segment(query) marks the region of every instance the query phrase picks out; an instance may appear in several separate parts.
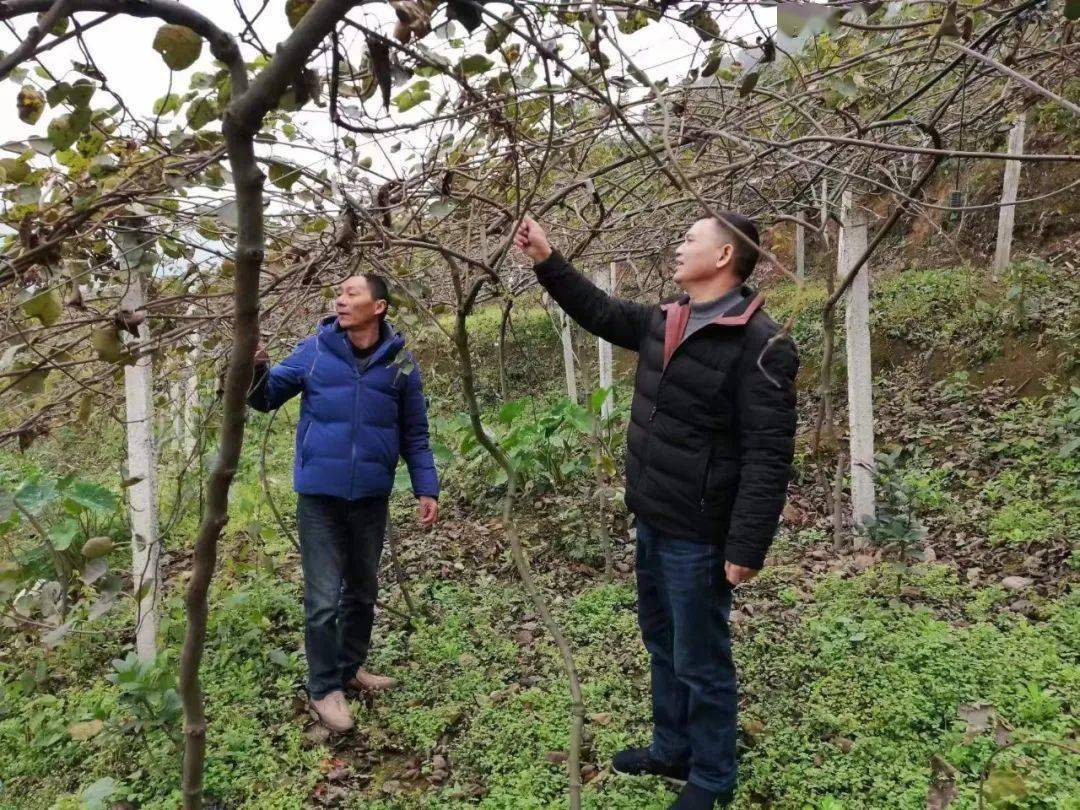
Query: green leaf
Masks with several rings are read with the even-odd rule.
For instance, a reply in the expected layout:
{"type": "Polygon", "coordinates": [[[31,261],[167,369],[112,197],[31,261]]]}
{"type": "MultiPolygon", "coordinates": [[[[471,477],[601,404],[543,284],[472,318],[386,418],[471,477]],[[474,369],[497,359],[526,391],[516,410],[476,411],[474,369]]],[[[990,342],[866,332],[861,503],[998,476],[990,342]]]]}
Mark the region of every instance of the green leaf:
{"type": "Polygon", "coordinates": [[[416,82],[394,98],[393,102],[400,112],[405,112],[418,104],[430,99],[429,86],[429,82],[425,80],[421,80],[416,82]]]}
{"type": "Polygon", "coordinates": [[[80,129],[76,126],[77,122],[70,114],[55,117],[48,125],[47,134],[49,139],[57,150],[66,150],[76,141],[81,133],[80,129]]]}
{"type": "Polygon", "coordinates": [[[717,39],[720,35],[719,25],[709,12],[706,3],[696,4],[680,14],[679,19],[694,29],[702,40],[707,41],[717,39]]]}
{"type": "Polygon", "coordinates": [[[1015,801],[1022,799],[1027,795],[1027,786],[1023,778],[1014,771],[1004,767],[996,767],[987,775],[983,788],[983,792],[986,798],[992,805],[1010,800],[1015,801]]]}
{"type": "Polygon", "coordinates": [[[77,521],[70,517],[66,517],[54,525],[49,530],[49,535],[50,541],[56,550],[65,550],[69,548],[79,533],[80,527],[77,521]]]}
{"type": "Polygon", "coordinates": [[[650,15],[640,8],[628,13],[618,21],[618,28],[621,33],[628,35],[633,33],[647,26],[650,21],[650,15]]]}
{"type": "Polygon", "coordinates": [[[43,326],[51,326],[58,321],[62,313],[62,303],[59,291],[55,288],[46,288],[29,297],[22,305],[23,312],[28,317],[35,317],[43,326]]]}
{"type": "Polygon", "coordinates": [[[599,388],[592,392],[590,403],[590,409],[592,413],[596,414],[600,413],[604,403],[612,393],[612,389],[608,388],[599,388]]]}
{"type": "Polygon", "coordinates": [[[314,4],[316,0],[287,0],[285,7],[286,17],[291,28],[295,28],[301,20],[311,8],[314,4]]]}
{"type": "Polygon", "coordinates": [[[42,114],[45,106],[45,96],[34,87],[27,85],[22,88],[17,97],[17,109],[20,120],[31,125],[35,124],[42,114]]]}
{"type": "Polygon", "coordinates": [[[84,790],[81,796],[82,810],[104,810],[107,802],[117,790],[117,785],[114,779],[109,776],[98,780],[84,790]]]}
{"type": "Polygon", "coordinates": [[[492,68],[495,64],[492,60],[481,54],[475,54],[463,58],[459,63],[459,67],[463,75],[468,76],[483,73],[492,68]]]}
{"type": "Polygon", "coordinates": [[[515,400],[504,404],[498,412],[498,420],[502,423],[508,425],[512,424],[523,412],[526,406],[525,400],[515,400]]]}
{"type": "Polygon", "coordinates": [[[268,173],[268,179],[275,185],[285,190],[289,190],[300,176],[300,169],[285,163],[277,162],[273,162],[269,164],[268,173]]]}
{"type": "Polygon", "coordinates": [[[108,489],[92,482],[78,481],[65,490],[64,494],[66,499],[96,512],[103,513],[110,513],[115,510],[117,503],[117,497],[108,489]]]}
{"type": "Polygon", "coordinates": [[[592,418],[586,409],[572,402],[570,407],[567,411],[567,417],[571,424],[580,432],[584,434],[592,434],[592,418]]]}
{"type": "Polygon", "coordinates": [[[217,103],[213,98],[206,96],[201,96],[193,100],[187,109],[186,116],[188,124],[192,129],[197,130],[214,120],[218,117],[219,112],[217,103]]]}
{"type": "Polygon", "coordinates": [[[78,108],[84,108],[88,106],[98,86],[88,79],[83,78],[76,81],[69,89],[67,95],[67,100],[74,106],[78,108]]]}
{"type": "Polygon", "coordinates": [[[25,160],[14,158],[0,158],[0,183],[21,183],[26,179],[30,172],[30,166],[25,160]]]}
{"type": "Polygon", "coordinates": [[[62,103],[66,100],[71,88],[69,83],[61,81],[56,83],[46,91],[46,98],[50,107],[55,107],[62,103]]]}
{"type": "Polygon", "coordinates": [[[177,94],[170,94],[154,100],[153,109],[154,115],[160,115],[177,112],[181,104],[181,97],[177,94]]]}
{"type": "Polygon", "coordinates": [[[32,514],[38,514],[43,508],[57,499],[58,495],[54,482],[48,479],[42,482],[34,481],[24,482],[14,494],[14,499],[17,504],[32,514]]]}
{"type": "Polygon", "coordinates": [[[92,119],[93,115],[92,111],[86,107],[76,107],[70,114],[71,125],[80,135],[86,131],[92,119]]]}
{"type": "Polygon", "coordinates": [[[167,66],[172,70],[183,70],[191,66],[201,54],[203,42],[202,38],[193,30],[184,26],[169,24],[165,24],[158,29],[153,42],[153,47],[162,57],[167,66]]]}
{"type": "Polygon", "coordinates": [[[745,75],[742,80],[739,87],[739,96],[744,97],[750,93],[755,88],[759,78],[759,73],[755,72],[752,72],[745,75]]]}
{"type": "Polygon", "coordinates": [[[505,20],[501,20],[490,28],[485,36],[484,45],[486,53],[490,54],[499,49],[508,37],[512,30],[510,25],[505,20]]]}

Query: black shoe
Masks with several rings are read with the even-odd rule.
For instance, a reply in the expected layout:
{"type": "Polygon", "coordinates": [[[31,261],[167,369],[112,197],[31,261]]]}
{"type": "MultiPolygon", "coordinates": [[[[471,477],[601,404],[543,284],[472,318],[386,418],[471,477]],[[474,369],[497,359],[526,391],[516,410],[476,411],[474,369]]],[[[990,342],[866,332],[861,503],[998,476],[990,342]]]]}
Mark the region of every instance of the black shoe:
{"type": "Polygon", "coordinates": [[[612,769],[615,773],[634,776],[647,775],[656,775],[680,783],[685,783],[689,775],[689,766],[685,764],[670,764],[657,759],[652,756],[648,747],[623,750],[614,756],[612,762],[612,769]]]}
{"type": "Polygon", "coordinates": [[[683,788],[677,800],[671,805],[669,810],[711,810],[728,807],[733,801],[733,791],[727,791],[720,793],[714,792],[688,782],[683,788]]]}

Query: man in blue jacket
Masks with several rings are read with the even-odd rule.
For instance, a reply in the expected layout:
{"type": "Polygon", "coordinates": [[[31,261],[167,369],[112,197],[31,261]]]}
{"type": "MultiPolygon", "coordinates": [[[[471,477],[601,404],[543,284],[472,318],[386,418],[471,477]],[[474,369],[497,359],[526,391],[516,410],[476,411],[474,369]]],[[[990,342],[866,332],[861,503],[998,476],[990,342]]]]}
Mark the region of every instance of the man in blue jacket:
{"type": "Polygon", "coordinates": [[[429,528],[437,521],[439,484],[429,441],[426,407],[419,370],[403,339],[385,320],[389,298],[386,284],[378,275],[366,274],[345,279],[336,302],[336,315],[323,319],[314,335],[303,340],[286,360],[271,368],[264,346],[258,346],[250,405],[261,412],[276,409],[297,393],[303,395],[296,435],[294,487],[298,494],[297,519],[304,579],[305,646],[309,670],[308,689],[312,704],[324,725],[334,732],[347,732],[354,724],[342,689],[377,690],[394,686],[394,680],[365,671],[378,589],[377,577],[391,492],[400,455],[408,467],[422,525],[429,528]]]}

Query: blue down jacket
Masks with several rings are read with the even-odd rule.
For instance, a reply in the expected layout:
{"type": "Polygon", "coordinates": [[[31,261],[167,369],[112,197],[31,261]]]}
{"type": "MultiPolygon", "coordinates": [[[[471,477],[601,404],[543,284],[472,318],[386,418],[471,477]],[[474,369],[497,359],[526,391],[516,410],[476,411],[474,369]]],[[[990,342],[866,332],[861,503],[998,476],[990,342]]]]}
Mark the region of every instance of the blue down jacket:
{"type": "Polygon", "coordinates": [[[276,409],[297,393],[302,394],[300,416],[297,427],[293,485],[297,493],[334,496],[352,499],[388,495],[392,489],[399,455],[406,460],[415,496],[439,497],[439,483],[430,446],[426,408],[419,368],[405,346],[404,337],[384,322],[381,343],[363,370],[358,365],[348,337],[332,315],[321,322],[315,334],[299,343],[290,356],[266,372],[256,368],[256,384],[248,403],[262,412],[276,409]],[[265,372],[265,384],[258,379],[265,372]]]}

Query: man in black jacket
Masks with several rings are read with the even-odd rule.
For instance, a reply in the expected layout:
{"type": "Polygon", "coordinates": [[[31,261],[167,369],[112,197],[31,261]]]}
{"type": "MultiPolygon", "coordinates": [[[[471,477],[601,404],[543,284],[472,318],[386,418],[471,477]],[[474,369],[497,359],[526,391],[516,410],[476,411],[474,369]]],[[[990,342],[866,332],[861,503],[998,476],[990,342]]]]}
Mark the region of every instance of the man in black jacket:
{"type": "Polygon", "coordinates": [[[657,774],[686,783],[672,810],[703,810],[730,803],[736,784],[737,687],[728,626],[733,587],[752,578],[762,567],[780,518],[791,473],[796,422],[795,386],[798,358],[794,344],[762,309],[763,298],[745,285],[757,261],[758,231],[752,221],[731,211],[695,221],[677,250],[674,280],[686,294],[659,307],[618,299],[603,293],[552,248],[539,224],[526,216],[516,235],[516,245],[534,260],[538,281],[573,319],[597,336],[639,354],[628,435],[626,505],[636,515],[639,622],[651,663],[654,732],[651,746],[618,753],[612,769],[627,774],[657,774]]]}

